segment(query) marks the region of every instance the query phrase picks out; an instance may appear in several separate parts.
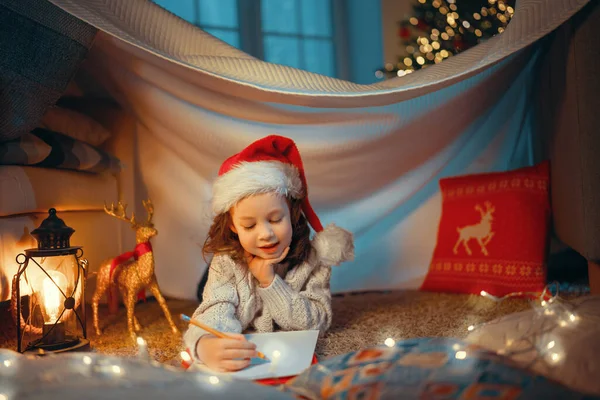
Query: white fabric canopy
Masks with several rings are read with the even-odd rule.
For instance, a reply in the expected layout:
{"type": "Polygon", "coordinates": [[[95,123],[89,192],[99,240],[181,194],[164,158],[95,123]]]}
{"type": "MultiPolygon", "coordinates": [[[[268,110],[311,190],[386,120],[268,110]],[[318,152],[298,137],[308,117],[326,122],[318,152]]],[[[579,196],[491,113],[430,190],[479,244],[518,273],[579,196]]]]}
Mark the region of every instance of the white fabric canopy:
{"type": "Polygon", "coordinates": [[[84,67],[109,90],[112,96],[137,117],[140,167],[144,181],[155,204],[155,222],[160,233],[154,240],[159,285],[166,296],[193,299],[206,265],[200,252],[210,221],[210,186],[222,161],[256,139],[274,132],[296,140],[305,164],[311,202],[324,224],[334,222],[356,234],[356,260],[333,269],[332,292],[418,287],[426,274],[434,245],[441,208],[437,182],[440,177],[467,173],[510,169],[533,163],[536,139],[533,93],[540,46],[528,46],[553,30],[586,4],[588,0],[519,0],[513,18],[503,34],[432,67],[402,77],[370,85],[360,85],[260,61],[224,43],[146,0],[49,0],[65,10],[101,30],[84,67]]]}

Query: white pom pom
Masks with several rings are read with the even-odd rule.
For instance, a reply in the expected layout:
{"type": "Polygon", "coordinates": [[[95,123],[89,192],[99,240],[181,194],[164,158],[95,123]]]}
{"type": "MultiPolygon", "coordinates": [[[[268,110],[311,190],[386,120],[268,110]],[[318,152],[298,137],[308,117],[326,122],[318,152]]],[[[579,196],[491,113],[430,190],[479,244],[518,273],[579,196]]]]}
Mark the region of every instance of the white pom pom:
{"type": "Polygon", "coordinates": [[[316,234],[312,241],[312,245],[316,252],[319,259],[326,265],[338,265],[343,262],[354,260],[354,243],[352,233],[341,228],[333,224],[330,224],[324,228],[324,230],[316,234]]]}

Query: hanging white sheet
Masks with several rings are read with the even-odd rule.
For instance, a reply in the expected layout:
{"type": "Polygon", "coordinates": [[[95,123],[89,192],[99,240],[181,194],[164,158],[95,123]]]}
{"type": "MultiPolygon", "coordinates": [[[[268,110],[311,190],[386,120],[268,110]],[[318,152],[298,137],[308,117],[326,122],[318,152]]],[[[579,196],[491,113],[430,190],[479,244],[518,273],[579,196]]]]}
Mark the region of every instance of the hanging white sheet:
{"type": "Polygon", "coordinates": [[[467,173],[511,169],[536,162],[533,155],[535,140],[534,104],[532,100],[539,52],[536,41],[553,30],[586,4],[587,0],[519,0],[514,16],[504,33],[438,65],[402,77],[370,85],[359,85],[260,61],[224,43],[145,0],[49,0],[58,6],[101,30],[84,66],[138,121],[139,161],[143,180],[156,207],[155,221],[160,233],[154,240],[158,281],[165,296],[195,299],[197,285],[207,266],[200,253],[210,221],[210,185],[222,160],[258,138],[275,132],[296,140],[305,164],[311,202],[324,224],[332,221],[356,234],[356,260],[333,269],[332,292],[417,288],[425,276],[435,242],[440,209],[437,181],[441,177],[467,173]]]}

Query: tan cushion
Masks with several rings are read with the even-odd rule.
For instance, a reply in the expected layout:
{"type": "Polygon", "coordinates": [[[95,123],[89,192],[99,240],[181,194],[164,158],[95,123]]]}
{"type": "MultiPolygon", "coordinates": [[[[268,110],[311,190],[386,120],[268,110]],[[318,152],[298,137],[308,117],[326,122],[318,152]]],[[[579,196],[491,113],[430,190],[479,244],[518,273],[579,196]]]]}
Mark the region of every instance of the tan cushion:
{"type": "Polygon", "coordinates": [[[24,214],[36,212],[46,212],[49,208],[53,207],[60,211],[89,210],[103,210],[104,201],[109,202],[118,200],[118,188],[116,178],[110,175],[96,174],[65,170],[32,167],[10,166],[0,166],[0,217],[18,214],[24,214]]]}
{"type": "Polygon", "coordinates": [[[107,140],[111,135],[107,129],[94,119],[82,113],[65,108],[57,107],[52,107],[46,111],[41,121],[40,126],[56,132],[62,133],[67,136],[76,139],[94,146],[99,146],[107,140]]]}

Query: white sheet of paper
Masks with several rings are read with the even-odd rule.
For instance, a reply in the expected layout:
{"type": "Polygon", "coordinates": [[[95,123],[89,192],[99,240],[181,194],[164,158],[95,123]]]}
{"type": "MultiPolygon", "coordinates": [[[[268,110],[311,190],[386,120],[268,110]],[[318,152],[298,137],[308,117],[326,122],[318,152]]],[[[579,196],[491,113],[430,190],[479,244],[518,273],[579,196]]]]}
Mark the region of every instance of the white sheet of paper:
{"type": "MultiPolygon", "coordinates": [[[[248,341],[255,343],[258,351],[261,351],[270,361],[265,361],[259,358],[252,359],[250,366],[242,370],[225,374],[236,378],[254,380],[258,379],[275,378],[298,375],[310,366],[317,342],[319,330],[308,330],[306,331],[299,331],[264,333],[249,334],[245,335],[248,341]],[[274,357],[274,352],[278,352],[279,357],[274,357]]],[[[213,372],[206,367],[202,365],[201,369],[213,372]]]]}

